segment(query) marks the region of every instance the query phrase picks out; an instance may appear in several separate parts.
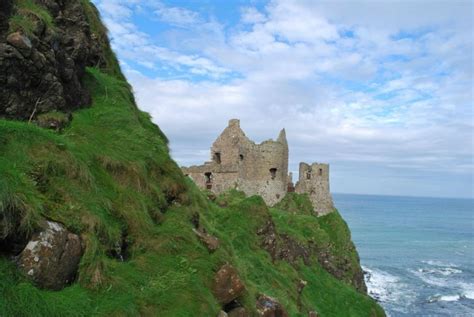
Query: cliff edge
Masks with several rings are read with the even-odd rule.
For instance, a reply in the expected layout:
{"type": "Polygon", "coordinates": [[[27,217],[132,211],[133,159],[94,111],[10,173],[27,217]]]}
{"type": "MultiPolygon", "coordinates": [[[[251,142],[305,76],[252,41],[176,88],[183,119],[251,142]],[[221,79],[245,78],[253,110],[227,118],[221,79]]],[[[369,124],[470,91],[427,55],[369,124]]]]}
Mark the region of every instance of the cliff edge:
{"type": "Polygon", "coordinates": [[[8,0],[0,2],[0,316],[7,316],[281,316],[384,316],[383,310],[366,292],[358,257],[347,226],[337,212],[319,217],[314,217],[308,196],[292,193],[270,209],[259,196],[246,197],[242,192],[231,190],[218,195],[198,189],[181,171],[169,154],[166,137],[136,105],[130,89],[109,46],[105,29],[94,6],[89,1],[55,0],[8,0]]]}

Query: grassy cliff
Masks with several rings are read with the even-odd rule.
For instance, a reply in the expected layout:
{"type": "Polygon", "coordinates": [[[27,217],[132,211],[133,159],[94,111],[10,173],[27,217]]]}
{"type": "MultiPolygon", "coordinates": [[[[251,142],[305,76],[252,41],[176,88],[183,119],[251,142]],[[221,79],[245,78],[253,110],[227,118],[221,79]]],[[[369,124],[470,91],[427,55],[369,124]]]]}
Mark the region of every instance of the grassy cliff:
{"type": "MultiPolygon", "coordinates": [[[[309,310],[316,310],[322,316],[384,316],[383,310],[370,298],[359,290],[354,277],[361,273],[356,251],[352,244],[347,226],[337,212],[318,218],[309,214],[306,197],[291,194],[277,207],[269,209],[260,197],[246,197],[241,193],[232,191],[212,200],[183,175],[169,154],[166,137],[151,121],[149,116],[137,108],[132,94],[107,43],[104,68],[87,68],[84,82],[92,96],[92,106],[74,112],[70,123],[59,131],[47,130],[27,122],[0,119],[0,247],[0,316],[125,316],[144,315],[167,316],[216,316],[221,309],[211,291],[211,283],[216,270],[224,263],[230,263],[237,269],[246,287],[246,292],[239,300],[252,314],[255,310],[255,302],[258,294],[264,293],[278,299],[292,316],[307,316],[309,310]],[[54,292],[35,287],[16,267],[10,256],[8,246],[16,237],[27,236],[36,230],[42,218],[62,223],[71,231],[81,236],[85,248],[76,282],[62,290],[54,292]],[[290,239],[309,249],[309,261],[274,259],[262,245],[262,236],[256,233],[270,220],[279,239],[290,239]],[[192,219],[198,214],[203,228],[220,239],[220,247],[212,254],[202,245],[193,232],[192,219]],[[110,252],[118,245],[126,246],[124,261],[119,260],[110,252]],[[308,281],[299,297],[297,290],[298,280],[308,281]]],[[[93,30],[103,37],[104,30],[93,6],[84,0],[93,30]]],[[[18,1],[28,10],[47,20],[47,12],[34,1],[18,1]]],[[[28,15],[18,12],[12,25],[16,29],[28,27],[28,15]]]]}

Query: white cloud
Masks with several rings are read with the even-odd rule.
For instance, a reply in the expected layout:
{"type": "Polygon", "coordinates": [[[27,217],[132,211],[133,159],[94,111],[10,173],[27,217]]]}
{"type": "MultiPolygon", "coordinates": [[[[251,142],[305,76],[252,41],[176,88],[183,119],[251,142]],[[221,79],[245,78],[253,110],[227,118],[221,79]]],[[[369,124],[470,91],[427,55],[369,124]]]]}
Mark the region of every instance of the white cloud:
{"type": "Polygon", "coordinates": [[[157,9],[153,12],[158,16],[161,21],[165,23],[169,23],[175,25],[184,26],[194,24],[201,22],[199,15],[195,12],[181,8],[177,7],[167,7],[163,4],[159,4],[157,9]]]}
{"type": "Polygon", "coordinates": [[[377,186],[376,178],[404,179],[393,185],[401,194],[411,193],[426,195],[469,195],[473,170],[472,153],[472,20],[469,2],[383,1],[270,1],[263,10],[248,6],[235,11],[241,18],[239,23],[225,27],[218,20],[187,8],[168,7],[159,2],[139,2],[113,1],[126,8],[116,9],[98,1],[114,40],[114,47],[128,66],[137,60],[151,70],[165,65],[175,72],[176,76],[144,75],[129,66],[125,70],[136,92],[140,107],[149,112],[169,137],[175,158],[182,164],[200,163],[208,158],[207,149],[230,118],[238,117],[249,136],[259,141],[275,136],[282,127],[286,128],[290,143],[291,165],[294,169],[297,162],[314,160],[332,162],[335,178],[334,189],[341,191],[387,192],[377,186]],[[158,12],[161,22],[172,28],[163,32],[157,45],[156,36],[139,29],[127,8],[135,13],[140,9],[145,11],[158,12]],[[346,182],[338,170],[354,176],[354,182],[346,182]],[[434,183],[426,187],[415,175],[420,178],[430,177],[434,183]],[[205,77],[204,81],[193,80],[193,74],[205,77]],[[433,177],[433,171],[442,171],[443,176],[433,177]],[[410,182],[412,187],[402,187],[410,182]]]}
{"type": "Polygon", "coordinates": [[[211,60],[199,55],[182,53],[175,51],[163,46],[157,45],[150,35],[140,30],[133,22],[133,14],[134,10],[138,11],[147,10],[142,6],[147,6],[160,16],[164,22],[175,24],[191,24],[198,20],[197,14],[187,10],[176,8],[169,8],[156,1],[146,2],[118,0],[97,0],[96,2],[104,17],[104,21],[111,33],[112,37],[112,46],[119,56],[153,70],[157,69],[159,64],[164,64],[168,67],[176,69],[180,69],[184,68],[191,73],[210,76],[214,78],[218,78],[225,75],[230,70],[216,64],[211,60]]]}

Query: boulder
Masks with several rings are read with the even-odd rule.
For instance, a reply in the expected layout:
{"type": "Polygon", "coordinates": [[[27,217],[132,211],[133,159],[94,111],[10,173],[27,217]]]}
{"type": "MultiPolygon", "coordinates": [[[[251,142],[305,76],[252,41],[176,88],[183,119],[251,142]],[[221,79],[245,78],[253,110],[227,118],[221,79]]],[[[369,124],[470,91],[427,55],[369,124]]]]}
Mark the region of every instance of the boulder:
{"type": "Polygon", "coordinates": [[[217,317],[228,317],[228,314],[224,311],[221,310],[218,315],[217,317]]]}
{"type": "Polygon", "coordinates": [[[82,254],[82,248],[81,241],[79,236],[70,232],[61,224],[56,222],[46,221],[42,226],[42,230],[34,235],[20,254],[17,261],[19,268],[39,287],[54,290],[59,290],[63,288],[74,280],[77,273],[78,267],[82,254]]]}
{"type": "Polygon", "coordinates": [[[286,311],[279,302],[275,299],[271,297],[264,295],[260,295],[258,299],[257,298],[257,303],[256,305],[258,316],[265,317],[288,317],[288,313],[286,311]]]}
{"type": "Polygon", "coordinates": [[[217,250],[219,246],[219,239],[203,231],[192,228],[193,232],[194,232],[201,242],[201,243],[205,245],[210,252],[213,252],[217,250]]]}
{"type": "Polygon", "coordinates": [[[245,287],[238,274],[237,270],[232,266],[228,264],[225,264],[219,269],[214,278],[212,289],[214,295],[220,304],[224,305],[229,303],[237,298],[243,294],[245,290],[245,287]]]}
{"type": "Polygon", "coordinates": [[[318,313],[315,311],[311,311],[308,313],[308,317],[319,317],[318,313]]]}

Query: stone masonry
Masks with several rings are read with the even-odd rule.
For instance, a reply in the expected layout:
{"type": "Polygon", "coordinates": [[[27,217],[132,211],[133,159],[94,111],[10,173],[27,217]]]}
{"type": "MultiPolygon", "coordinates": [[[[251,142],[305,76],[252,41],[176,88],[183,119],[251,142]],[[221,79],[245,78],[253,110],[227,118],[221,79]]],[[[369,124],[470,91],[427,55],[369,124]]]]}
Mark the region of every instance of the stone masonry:
{"type": "Polygon", "coordinates": [[[260,144],[256,144],[247,137],[240,127],[240,121],[233,118],[211,147],[211,161],[206,162],[202,165],[182,168],[184,174],[190,177],[201,188],[210,190],[217,194],[232,188],[243,191],[247,195],[260,195],[268,205],[272,206],[278,202],[290,191],[309,194],[317,214],[326,214],[334,209],[329,189],[329,166],[325,164],[314,164],[310,166],[304,163],[300,163],[300,171],[299,182],[293,187],[291,174],[288,173],[288,159],[289,153],[285,130],[282,129],[276,141],[270,140],[265,141],[260,144]],[[308,179],[308,174],[317,173],[308,179]]]}
{"type": "Polygon", "coordinates": [[[308,193],[311,201],[318,215],[323,215],[331,212],[334,208],[329,186],[329,164],[314,163],[310,165],[301,161],[299,167],[299,180],[295,187],[295,192],[300,193],[308,193]]]}

